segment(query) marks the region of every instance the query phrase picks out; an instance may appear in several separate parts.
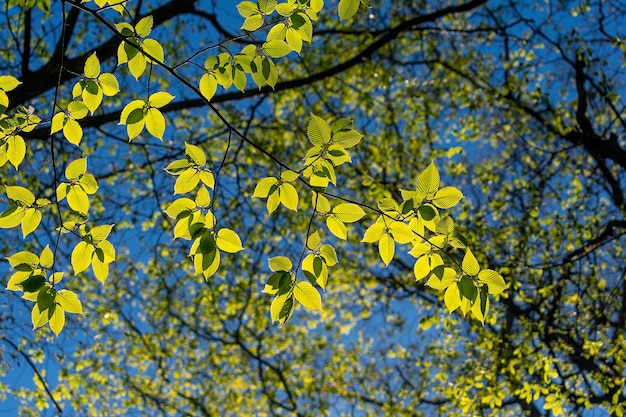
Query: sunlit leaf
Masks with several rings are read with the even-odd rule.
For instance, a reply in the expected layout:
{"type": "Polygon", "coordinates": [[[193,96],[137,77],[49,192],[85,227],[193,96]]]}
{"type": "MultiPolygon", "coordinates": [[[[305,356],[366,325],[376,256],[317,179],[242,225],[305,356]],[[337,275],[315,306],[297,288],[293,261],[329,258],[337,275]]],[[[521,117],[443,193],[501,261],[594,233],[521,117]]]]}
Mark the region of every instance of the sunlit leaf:
{"type": "Polygon", "coordinates": [[[321,310],[322,307],[321,302],[321,297],[319,293],[311,283],[305,281],[301,281],[296,283],[293,289],[294,298],[306,308],[314,310],[321,310]]]}

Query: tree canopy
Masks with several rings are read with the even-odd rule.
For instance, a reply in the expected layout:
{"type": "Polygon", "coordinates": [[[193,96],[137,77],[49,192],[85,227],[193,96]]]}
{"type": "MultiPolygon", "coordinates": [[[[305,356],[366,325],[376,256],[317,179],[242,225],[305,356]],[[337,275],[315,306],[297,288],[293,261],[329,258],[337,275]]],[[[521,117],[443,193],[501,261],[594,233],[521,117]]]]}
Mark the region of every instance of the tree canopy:
{"type": "Polygon", "coordinates": [[[0,253],[4,257],[0,308],[0,407],[25,415],[273,415],[508,416],[624,415],[626,408],[626,267],[624,254],[626,227],[626,81],[625,3],[619,1],[417,0],[259,0],[255,1],[139,0],[8,0],[3,7],[3,47],[0,51],[0,253]]]}

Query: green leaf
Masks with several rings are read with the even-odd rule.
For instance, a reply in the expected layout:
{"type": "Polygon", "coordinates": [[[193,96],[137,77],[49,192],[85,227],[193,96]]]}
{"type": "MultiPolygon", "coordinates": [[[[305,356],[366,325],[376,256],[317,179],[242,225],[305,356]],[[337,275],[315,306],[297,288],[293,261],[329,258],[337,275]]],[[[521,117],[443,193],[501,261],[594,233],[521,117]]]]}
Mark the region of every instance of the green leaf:
{"type": "Polygon", "coordinates": [[[235,253],[243,250],[243,247],[240,238],[237,233],[232,230],[225,228],[221,228],[217,233],[216,243],[219,249],[229,253],[235,253]]]}
{"type": "Polygon", "coordinates": [[[29,293],[33,293],[39,291],[45,284],[46,279],[44,275],[38,275],[33,275],[19,284],[22,286],[24,292],[29,293]]]}
{"type": "MultiPolygon", "coordinates": [[[[138,56],[143,60],[145,68],[145,62],[155,62],[154,60],[160,62],[164,62],[164,53],[163,48],[159,42],[153,39],[145,39],[141,44],[142,50],[147,54],[151,56],[149,57],[143,58],[143,56],[138,56]]],[[[158,105],[154,107],[159,107],[158,105]]]]}
{"type": "Polygon", "coordinates": [[[340,0],[338,6],[338,15],[341,20],[345,20],[349,19],[354,16],[357,12],[359,8],[360,4],[360,0],[340,0]]]}
{"type": "Polygon", "coordinates": [[[80,273],[84,271],[88,268],[92,261],[92,257],[94,252],[94,246],[84,241],[80,241],[74,248],[71,255],[71,263],[75,273],[76,274],[80,273]]]}
{"type": "Polygon", "coordinates": [[[319,293],[315,287],[310,283],[305,281],[301,281],[296,283],[293,289],[293,294],[296,300],[306,308],[314,310],[322,310],[321,297],[319,293]]]}
{"type": "Polygon", "coordinates": [[[458,283],[460,294],[472,302],[474,302],[478,293],[478,291],[472,278],[468,276],[463,276],[458,283]]]}
{"type": "Polygon", "coordinates": [[[268,260],[269,267],[271,271],[275,272],[282,271],[289,271],[292,269],[293,265],[290,259],[286,257],[282,256],[276,256],[278,257],[273,257],[268,260]]]}
{"type": "Polygon", "coordinates": [[[56,290],[49,286],[44,286],[38,291],[37,300],[37,305],[41,312],[49,308],[55,301],[56,294],[56,290]]]}

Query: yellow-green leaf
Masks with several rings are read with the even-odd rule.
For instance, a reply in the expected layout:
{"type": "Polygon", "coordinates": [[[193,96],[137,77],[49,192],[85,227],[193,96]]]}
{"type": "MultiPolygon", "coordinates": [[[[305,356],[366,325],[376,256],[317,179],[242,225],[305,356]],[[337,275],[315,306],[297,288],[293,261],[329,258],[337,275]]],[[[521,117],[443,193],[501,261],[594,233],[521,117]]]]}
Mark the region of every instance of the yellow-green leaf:
{"type": "Polygon", "coordinates": [[[36,230],[40,223],[42,216],[39,210],[32,208],[30,208],[25,211],[21,221],[21,226],[23,237],[25,237],[36,230]]]}
{"type": "Polygon", "coordinates": [[[206,155],[202,149],[198,146],[185,142],[185,152],[188,156],[193,162],[196,166],[201,167],[205,165],[207,160],[206,155]]]}
{"type": "Polygon", "coordinates": [[[61,332],[65,325],[65,313],[63,309],[59,305],[55,304],[55,305],[51,306],[48,313],[49,317],[49,324],[52,331],[58,336],[60,332],[61,332]]]}
{"type": "Polygon", "coordinates": [[[463,259],[462,264],[462,268],[464,272],[468,275],[472,276],[476,276],[480,271],[480,267],[477,260],[471,251],[468,249],[463,259]]]}
{"type": "Polygon", "coordinates": [[[46,245],[42,251],[40,255],[40,261],[39,261],[42,267],[47,268],[51,268],[54,262],[54,256],[52,251],[49,246],[50,245],[46,245]]]}
{"type": "Polygon", "coordinates": [[[55,133],[59,131],[63,128],[66,118],[66,114],[62,112],[58,112],[60,113],[55,114],[51,122],[51,133],[55,133]]]}
{"type": "Polygon", "coordinates": [[[79,178],[86,173],[87,166],[87,162],[86,158],[80,158],[71,162],[66,166],[65,173],[66,178],[70,180],[75,181],[79,179],[79,178]]]}
{"type": "Polygon", "coordinates": [[[338,6],[338,15],[341,20],[345,20],[349,19],[354,16],[357,12],[360,4],[360,0],[340,0],[338,6]]]}
{"type": "Polygon", "coordinates": [[[24,139],[18,135],[10,135],[7,141],[7,149],[6,154],[9,161],[13,166],[17,169],[23,160],[25,156],[26,152],[26,148],[24,139]]]}
{"type": "Polygon", "coordinates": [[[199,85],[199,89],[201,93],[207,100],[211,100],[215,94],[217,90],[218,83],[216,77],[212,74],[206,73],[201,77],[199,85]]]}
{"type": "Polygon", "coordinates": [[[506,284],[502,276],[495,271],[490,269],[486,269],[478,272],[478,279],[483,283],[487,284],[488,288],[490,294],[494,295],[502,293],[506,288],[506,284]]]}
{"type": "Polygon", "coordinates": [[[166,105],[172,101],[176,97],[166,92],[158,92],[153,94],[149,98],[148,103],[150,107],[160,108],[166,105]]]}
{"type": "Polygon", "coordinates": [[[136,25],[134,29],[136,34],[141,37],[145,37],[149,35],[152,29],[153,25],[153,17],[154,16],[150,15],[141,19],[136,25]]]}
{"type": "Polygon", "coordinates": [[[104,284],[108,276],[109,272],[109,263],[99,259],[98,256],[94,256],[91,264],[94,274],[99,281],[104,284]]]}
{"type": "Polygon", "coordinates": [[[414,274],[417,281],[418,281],[426,277],[430,274],[431,270],[430,262],[428,256],[422,256],[415,261],[414,268],[414,274]]]}
{"type": "Polygon", "coordinates": [[[307,135],[311,143],[316,146],[323,146],[331,141],[331,130],[328,124],[324,119],[311,113],[311,118],[308,125],[307,130],[307,135]]]}
{"type": "Polygon", "coordinates": [[[144,73],[146,66],[146,60],[143,54],[138,54],[128,61],[128,67],[131,74],[134,78],[138,80],[140,76],[144,73]]]}
{"type": "Polygon", "coordinates": [[[436,207],[443,209],[448,209],[456,205],[463,197],[461,191],[454,187],[448,186],[442,188],[436,192],[432,202],[436,207]]]}
{"type": "Polygon", "coordinates": [[[431,198],[436,193],[439,188],[440,183],[440,179],[439,172],[432,161],[427,168],[418,176],[417,187],[418,192],[425,197],[431,198]]]}
{"type": "Polygon", "coordinates": [[[225,228],[221,228],[217,233],[216,243],[219,249],[229,253],[235,253],[243,250],[243,247],[240,238],[237,233],[232,230],[225,228]]]}
{"type": "Polygon", "coordinates": [[[149,63],[155,60],[159,62],[164,62],[164,52],[163,48],[157,40],[151,39],[145,39],[141,44],[143,51],[151,57],[146,57],[149,63]]]}
{"type": "Polygon", "coordinates": [[[345,223],[352,223],[357,221],[364,217],[365,213],[362,208],[355,204],[351,203],[343,203],[336,206],[332,209],[332,213],[336,216],[336,218],[345,223]]]}
{"type": "Polygon", "coordinates": [[[32,192],[25,188],[20,186],[5,186],[6,194],[9,200],[13,201],[17,203],[21,206],[31,206],[35,201],[35,197],[32,192]]]}
{"type": "Polygon", "coordinates": [[[76,294],[68,290],[59,290],[56,297],[55,301],[61,306],[61,308],[67,312],[77,314],[84,314],[82,309],[82,305],[76,294]]]}
{"type": "Polygon", "coordinates": [[[71,143],[75,145],[79,145],[81,141],[83,134],[82,128],[79,123],[75,120],[67,118],[63,127],[63,133],[66,139],[71,143]]]}
{"type": "Polygon", "coordinates": [[[290,210],[297,211],[298,202],[299,200],[297,191],[294,186],[288,183],[282,183],[279,188],[280,196],[280,200],[282,204],[290,210]]]}
{"type": "Polygon", "coordinates": [[[100,63],[95,53],[92,53],[86,60],[84,67],[84,73],[87,78],[96,79],[100,74],[100,63]]]}
{"type": "Polygon", "coordinates": [[[304,281],[295,283],[293,290],[293,294],[295,299],[307,309],[318,310],[322,309],[321,301],[321,297],[319,293],[315,287],[311,283],[304,281]]]}
{"type": "Polygon", "coordinates": [[[274,272],[283,271],[289,271],[292,269],[293,265],[290,259],[286,257],[282,256],[277,256],[269,259],[268,263],[270,270],[274,272]]]}
{"type": "Polygon", "coordinates": [[[109,73],[104,73],[99,76],[98,81],[101,87],[103,94],[107,96],[113,96],[119,92],[119,84],[117,80],[113,74],[109,73]]]}
{"type": "Polygon", "coordinates": [[[326,220],[327,227],[332,234],[341,239],[346,240],[347,238],[347,233],[346,228],[343,222],[342,222],[334,216],[328,216],[326,220]]]}
{"type": "Polygon", "coordinates": [[[449,312],[451,313],[461,306],[461,296],[458,285],[456,283],[449,286],[446,290],[444,297],[444,301],[449,312]]]}
{"type": "Polygon", "coordinates": [[[6,91],[10,91],[14,89],[19,85],[22,83],[15,78],[15,77],[8,75],[3,75],[1,76],[0,77],[0,90],[6,91]]]}
{"type": "Polygon", "coordinates": [[[263,50],[266,55],[272,58],[279,58],[284,56],[288,54],[292,51],[292,48],[284,41],[276,39],[277,40],[272,40],[267,42],[263,44],[263,50]]]}
{"type": "Polygon", "coordinates": [[[77,186],[71,186],[66,196],[68,204],[73,210],[84,214],[88,213],[90,205],[89,200],[87,195],[84,191],[80,186],[76,185],[77,186]]]}
{"type": "Polygon", "coordinates": [[[257,184],[254,191],[252,198],[267,198],[273,186],[275,186],[278,182],[277,178],[271,177],[267,177],[260,180],[257,184]]]}
{"type": "Polygon", "coordinates": [[[242,24],[241,29],[251,32],[256,30],[258,29],[263,25],[264,21],[263,16],[260,14],[253,14],[245,18],[243,25],[242,24]]]}
{"type": "Polygon", "coordinates": [[[177,179],[175,183],[174,190],[175,194],[184,194],[188,192],[193,190],[198,184],[200,180],[198,172],[195,168],[191,168],[182,172],[182,173],[177,179]]]}
{"type": "Polygon", "coordinates": [[[94,252],[94,246],[84,241],[80,241],[74,248],[72,252],[71,259],[72,266],[74,269],[75,274],[82,272],[88,268],[92,261],[92,257],[94,252]]]}
{"type": "Polygon", "coordinates": [[[163,139],[163,135],[165,131],[165,120],[161,112],[155,108],[148,108],[145,118],[145,124],[147,129],[152,135],[161,140],[163,139]]]}
{"type": "Polygon", "coordinates": [[[395,244],[393,238],[387,233],[383,233],[379,241],[379,253],[382,260],[387,267],[395,255],[395,244]]]}
{"type": "Polygon", "coordinates": [[[33,330],[43,326],[44,325],[48,323],[48,310],[41,312],[37,304],[35,304],[31,312],[31,318],[33,325],[33,330]]]}

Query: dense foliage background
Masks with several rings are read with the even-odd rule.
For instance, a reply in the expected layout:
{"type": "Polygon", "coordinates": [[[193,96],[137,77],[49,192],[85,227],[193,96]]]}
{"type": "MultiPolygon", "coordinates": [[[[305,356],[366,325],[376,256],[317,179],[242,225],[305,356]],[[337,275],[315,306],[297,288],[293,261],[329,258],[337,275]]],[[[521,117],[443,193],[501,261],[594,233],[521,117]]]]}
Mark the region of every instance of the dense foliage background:
{"type": "MultiPolygon", "coordinates": [[[[0,168],[2,185],[21,185],[50,200],[68,162],[85,156],[100,189],[91,199],[90,222],[117,225],[109,237],[117,252],[104,286],[89,272],[65,275],[63,285],[79,294],[85,315],[68,315],[64,331],[57,337],[46,327],[32,331],[32,303],[7,290],[0,294],[0,412],[25,415],[391,415],[395,416],[468,415],[622,415],[626,409],[624,344],[626,319],[625,254],[626,213],[625,2],[597,0],[555,1],[374,1],[347,20],[338,19],[336,1],[326,1],[313,30],[312,44],[275,61],[279,79],[274,87],[218,88],[210,106],[183,81],[198,86],[207,56],[265,41],[264,29],[247,35],[235,2],[179,0],[128,1],[124,15],[110,9],[87,13],[106,4],[8,0],[2,7],[0,74],[15,76],[22,84],[8,93],[8,115],[24,105],[46,122],[58,112],[53,103],[68,100],[89,56],[95,51],[104,72],[115,74],[121,91],[80,123],[84,136],[77,147],[44,124],[25,135],[28,152],[18,171],[8,163],[0,168]],[[349,226],[347,242],[340,242],[322,226],[324,241],[334,243],[340,262],[331,269],[321,313],[300,308],[282,329],[270,323],[270,296],[261,292],[270,273],[266,258],[278,255],[300,258],[310,226],[310,194],[301,192],[302,209],[295,213],[281,207],[269,217],[264,199],[251,199],[259,179],[280,174],[279,162],[298,170],[309,147],[306,128],[312,112],[330,121],[350,117],[364,137],[351,151],[352,163],[338,167],[336,195],[374,207],[383,196],[400,200],[399,189],[414,189],[417,176],[434,160],[445,183],[461,189],[465,197],[451,214],[480,262],[502,273],[510,288],[492,299],[486,323],[446,311],[442,293],[416,281],[408,246],[397,245],[394,261],[385,269],[375,245],[359,243],[376,212],[349,226]],[[213,210],[219,225],[237,231],[246,250],[222,257],[220,270],[205,282],[188,259],[189,242],[173,238],[174,223],[163,211],[172,201],[176,178],[163,171],[170,162],[185,157],[185,142],[202,147],[217,180],[213,210]],[[149,36],[163,46],[167,68],[149,64],[137,81],[126,65],[117,66],[120,40],[105,23],[137,22],[151,14],[155,23],[149,36]],[[167,91],[176,98],[160,109],[168,122],[161,142],[145,131],[130,142],[119,114],[126,104],[159,91],[167,91]]],[[[6,258],[20,249],[35,252],[56,244],[56,215],[44,217],[39,230],[25,239],[19,229],[3,229],[0,252],[6,258]]],[[[75,235],[65,233],[59,241],[56,262],[70,272],[75,235]]],[[[11,275],[7,264],[1,279],[4,286],[11,275]]]]}

